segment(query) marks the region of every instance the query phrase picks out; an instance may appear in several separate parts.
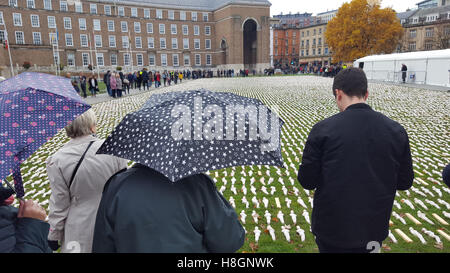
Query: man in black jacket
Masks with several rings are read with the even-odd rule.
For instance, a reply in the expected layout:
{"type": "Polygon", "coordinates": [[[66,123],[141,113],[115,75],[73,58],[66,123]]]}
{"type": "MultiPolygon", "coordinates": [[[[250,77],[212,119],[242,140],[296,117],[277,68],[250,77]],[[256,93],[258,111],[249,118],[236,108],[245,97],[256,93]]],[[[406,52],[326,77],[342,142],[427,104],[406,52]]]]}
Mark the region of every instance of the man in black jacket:
{"type": "Polygon", "coordinates": [[[19,209],[10,206],[11,202],[9,197],[13,194],[12,190],[5,188],[0,185],[0,253],[52,253],[47,241],[50,225],[45,222],[46,216],[45,210],[36,203],[30,200],[24,202],[20,200],[20,205],[19,209]]]}
{"type": "Polygon", "coordinates": [[[388,237],[389,223],[396,191],[409,189],[412,185],[414,177],[408,137],[406,131],[400,124],[373,110],[365,103],[368,97],[368,88],[367,79],[363,71],[357,68],[350,68],[339,72],[334,81],[333,90],[340,113],[318,123],[312,128],[303,152],[302,164],[299,169],[298,180],[303,187],[309,190],[315,190],[312,218],[312,231],[315,236],[320,252],[367,252],[368,243],[381,245],[382,241],[388,237]]]}

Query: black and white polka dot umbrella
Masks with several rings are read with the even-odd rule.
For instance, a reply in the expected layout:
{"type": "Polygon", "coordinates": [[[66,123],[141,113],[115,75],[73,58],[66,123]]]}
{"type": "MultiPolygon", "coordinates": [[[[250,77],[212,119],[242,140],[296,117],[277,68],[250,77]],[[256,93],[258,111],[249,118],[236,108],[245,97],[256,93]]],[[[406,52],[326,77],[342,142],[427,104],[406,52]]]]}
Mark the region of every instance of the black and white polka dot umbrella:
{"type": "Polygon", "coordinates": [[[270,165],[283,167],[283,160],[281,154],[280,137],[283,121],[259,100],[240,96],[230,93],[213,92],[204,90],[196,91],[174,92],[153,95],[141,109],[126,116],[114,130],[97,152],[99,154],[108,154],[127,159],[140,163],[154,169],[168,177],[173,182],[194,174],[233,166],[252,165],[270,165]]]}

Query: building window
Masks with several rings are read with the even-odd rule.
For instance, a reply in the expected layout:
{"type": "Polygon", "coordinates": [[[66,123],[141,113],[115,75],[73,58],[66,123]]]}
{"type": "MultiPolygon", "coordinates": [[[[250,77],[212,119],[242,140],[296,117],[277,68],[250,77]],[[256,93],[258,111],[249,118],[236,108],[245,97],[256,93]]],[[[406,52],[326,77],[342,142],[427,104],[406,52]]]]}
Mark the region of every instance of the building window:
{"type": "Polygon", "coordinates": [[[425,50],[432,50],[433,48],[433,43],[431,42],[426,42],[425,45],[425,50]]]}
{"type": "Polygon", "coordinates": [[[319,46],[322,45],[322,38],[318,38],[318,44],[319,46]]]}
{"type": "Polygon", "coordinates": [[[88,47],[88,38],[86,34],[80,34],[80,43],[81,47],[88,47]]]}
{"type": "Polygon", "coordinates": [[[194,49],[200,49],[200,39],[194,39],[194,49]]]}
{"type": "Polygon", "coordinates": [[[49,33],[49,38],[51,45],[56,46],[58,43],[57,37],[56,33],[49,33]]]}
{"type": "Polygon", "coordinates": [[[94,19],[93,22],[94,31],[101,31],[101,27],[100,20],[98,19],[94,19]]]}
{"type": "Polygon", "coordinates": [[[4,24],[3,13],[4,12],[0,11],[0,25],[3,25],[4,24]]]}
{"type": "Polygon", "coordinates": [[[111,47],[115,48],[116,46],[116,37],[114,35],[110,35],[109,38],[109,47],[111,47]]]}
{"type": "Polygon", "coordinates": [[[0,43],[4,41],[5,39],[5,31],[4,30],[0,30],[0,43]]]}
{"type": "Polygon", "coordinates": [[[177,33],[177,25],[175,24],[171,24],[171,33],[172,35],[176,35],[177,33]]]}
{"type": "Polygon", "coordinates": [[[121,21],[121,31],[124,32],[128,32],[128,28],[127,23],[126,21],[121,21]]]}
{"type": "Polygon", "coordinates": [[[20,13],[13,13],[13,20],[14,26],[22,26],[22,18],[20,13]]]}
{"type": "Polygon", "coordinates": [[[75,54],[73,53],[68,53],[67,56],[67,65],[71,67],[74,67],[75,65],[75,54]]]}
{"type": "Polygon", "coordinates": [[[44,9],[47,10],[52,10],[52,1],[50,0],[44,0],[44,9]]]}
{"type": "Polygon", "coordinates": [[[151,53],[150,55],[149,53],[149,66],[155,66],[156,64],[155,58],[155,54],[151,53]]]}
{"type": "Polygon", "coordinates": [[[79,29],[82,30],[86,30],[87,28],[86,19],[84,18],[79,18],[79,29]]]}
{"type": "Polygon", "coordinates": [[[87,67],[88,66],[90,62],[90,58],[89,53],[82,53],[82,63],[84,67],[87,67]]]}
{"type": "Polygon", "coordinates": [[[159,24],[159,33],[161,34],[165,34],[165,24],[159,24]]]}
{"type": "Polygon", "coordinates": [[[184,38],[183,41],[183,49],[189,49],[189,38],[184,38]]]}
{"type": "Polygon", "coordinates": [[[102,46],[102,36],[100,35],[95,35],[94,37],[95,43],[95,47],[97,48],[101,48],[102,46]]]}
{"type": "Polygon", "coordinates": [[[18,6],[17,1],[18,0],[9,0],[9,6],[13,7],[17,7],[18,6]]]}
{"type": "Polygon", "coordinates": [[[122,47],[125,48],[129,48],[129,40],[128,36],[122,36],[122,47]]]}
{"type": "Polygon", "coordinates": [[[211,40],[210,39],[206,39],[205,42],[205,49],[211,49],[211,40]]]}
{"type": "Polygon", "coordinates": [[[167,66],[167,54],[161,54],[161,66],[167,66]]]}
{"type": "Polygon", "coordinates": [[[151,23],[147,23],[147,33],[148,33],[152,34],[153,32],[153,24],[151,23]]]}
{"type": "Polygon", "coordinates": [[[199,54],[195,54],[195,64],[196,66],[200,66],[201,64],[201,55],[199,54]]]}
{"type": "Polygon", "coordinates": [[[71,22],[71,18],[69,17],[64,17],[63,19],[64,25],[64,29],[72,29],[71,22]]]}
{"type": "Polygon", "coordinates": [[[114,22],[113,20],[109,20],[108,19],[107,24],[108,31],[113,32],[115,31],[115,27],[114,22]]]}
{"type": "Polygon", "coordinates": [[[172,38],[172,49],[178,49],[178,39],[176,38],[172,38]]]}
{"type": "Polygon", "coordinates": [[[138,15],[138,13],[137,8],[131,8],[131,17],[137,17],[138,15]]]}
{"type": "Polygon", "coordinates": [[[186,19],[186,11],[180,11],[180,19],[181,21],[185,21],[186,19]]]}
{"type": "Polygon", "coordinates": [[[199,36],[197,35],[201,35],[200,34],[199,28],[200,29],[198,25],[194,25],[194,35],[199,36]]]}
{"type": "Polygon", "coordinates": [[[37,15],[30,15],[31,19],[31,26],[34,27],[40,27],[39,16],[37,15]]]}
{"type": "Polygon", "coordinates": [[[447,26],[444,31],[444,35],[446,36],[450,36],[450,26],[447,26]]]}
{"type": "Polygon", "coordinates": [[[426,28],[426,37],[429,38],[433,37],[434,35],[434,28],[426,28]]]}
{"type": "Polygon", "coordinates": [[[211,54],[206,54],[206,65],[212,65],[212,58],[211,54]]]}
{"type": "Polygon", "coordinates": [[[150,19],[150,9],[144,9],[144,18],[146,19],[150,19]]]}
{"type": "Polygon", "coordinates": [[[211,27],[209,26],[205,26],[205,35],[209,36],[211,33],[211,27]]]}
{"type": "Polygon", "coordinates": [[[65,38],[66,46],[73,46],[73,39],[72,34],[65,34],[65,38]]]}
{"type": "Polygon", "coordinates": [[[83,11],[83,4],[80,2],[75,2],[75,11],[78,13],[82,13],[83,11]]]}
{"type": "Polygon", "coordinates": [[[324,54],[327,55],[329,54],[329,49],[327,48],[324,49],[324,54]]]}
{"type": "Polygon", "coordinates": [[[154,47],[154,38],[152,37],[148,37],[147,39],[148,43],[148,47],[149,49],[153,49],[154,47]]]}
{"type": "Polygon", "coordinates": [[[66,11],[68,11],[68,6],[66,1],[60,1],[60,11],[68,12],[66,11]]]}
{"type": "Polygon", "coordinates": [[[190,66],[190,56],[189,54],[185,54],[184,57],[184,65],[186,66],[190,66]]]}
{"type": "Polygon", "coordinates": [[[416,38],[417,36],[417,30],[410,30],[410,36],[409,34],[410,38],[416,38]]]}
{"type": "Polygon", "coordinates": [[[177,66],[175,67],[179,66],[179,55],[177,54],[173,54],[172,57],[172,62],[173,66],[177,66]]]}
{"type": "Polygon", "coordinates": [[[135,48],[142,48],[142,41],[141,37],[135,37],[135,48]]]}
{"type": "Polygon", "coordinates": [[[125,53],[124,56],[124,64],[125,66],[129,66],[130,64],[130,59],[131,61],[130,55],[129,53],[125,53]]]}
{"type": "Polygon", "coordinates": [[[134,29],[135,33],[140,33],[141,31],[141,26],[140,22],[134,22],[134,29]]]}
{"type": "Polygon", "coordinates": [[[104,5],[104,13],[107,15],[112,15],[111,8],[111,6],[109,5],[104,5]]]}
{"type": "Polygon", "coordinates": [[[322,53],[322,48],[318,48],[318,55],[321,55],[322,53]]]}
{"type": "Polygon", "coordinates": [[[197,21],[198,20],[197,16],[197,12],[191,12],[191,20],[193,21],[197,21]]]}
{"type": "Polygon", "coordinates": [[[118,15],[121,16],[125,16],[125,11],[123,6],[119,6],[118,9],[118,15]]]}
{"type": "Polygon", "coordinates": [[[160,38],[160,49],[166,49],[166,39],[164,38],[160,38]]]}
{"type": "Polygon", "coordinates": [[[188,35],[189,33],[189,29],[188,25],[183,25],[182,27],[183,35],[188,35]]]}
{"type": "Polygon", "coordinates": [[[136,54],[137,67],[138,66],[143,66],[143,55],[141,54],[136,54]]]}
{"type": "Polygon", "coordinates": [[[29,8],[34,9],[35,7],[35,0],[27,0],[27,8],[29,8]]]}
{"type": "Polygon", "coordinates": [[[41,45],[42,43],[41,37],[41,33],[39,32],[33,32],[33,44],[36,45],[41,45]]]}
{"type": "Polygon", "coordinates": [[[103,53],[96,53],[97,65],[100,67],[104,66],[104,57],[103,53]]]}
{"type": "Polygon", "coordinates": [[[168,19],[170,20],[174,20],[175,18],[175,14],[174,16],[175,12],[173,10],[169,10],[168,13],[168,19]]]}
{"type": "Polygon", "coordinates": [[[111,66],[117,66],[117,55],[115,54],[111,54],[110,56],[110,60],[111,66]]]}
{"type": "Polygon", "coordinates": [[[163,19],[163,14],[162,10],[158,9],[156,11],[156,18],[159,19],[163,19]]]}
{"type": "Polygon", "coordinates": [[[203,13],[203,20],[204,22],[208,22],[208,13],[203,13]]]}
{"type": "Polygon", "coordinates": [[[90,4],[90,13],[93,14],[97,14],[97,5],[95,4],[90,4]]]}
{"type": "Polygon", "coordinates": [[[408,47],[410,51],[412,51],[416,50],[416,42],[411,42],[413,43],[409,43],[409,47],[408,47]]]}
{"type": "Polygon", "coordinates": [[[315,56],[316,54],[316,49],[314,48],[312,52],[314,53],[311,55],[315,56]]]}

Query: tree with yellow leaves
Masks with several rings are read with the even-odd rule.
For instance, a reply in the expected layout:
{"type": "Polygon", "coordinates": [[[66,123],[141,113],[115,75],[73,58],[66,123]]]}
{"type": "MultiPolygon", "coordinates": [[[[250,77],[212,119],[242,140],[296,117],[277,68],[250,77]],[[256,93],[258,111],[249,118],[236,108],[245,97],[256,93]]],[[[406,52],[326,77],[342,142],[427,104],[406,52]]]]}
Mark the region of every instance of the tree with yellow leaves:
{"type": "Polygon", "coordinates": [[[349,3],[344,3],[338,11],[336,17],[329,21],[325,35],[327,42],[333,53],[333,57],[335,61],[351,61],[368,55],[381,54],[389,54],[394,51],[402,37],[403,31],[400,21],[397,17],[395,11],[390,8],[382,9],[378,0],[354,0],[349,3]]]}

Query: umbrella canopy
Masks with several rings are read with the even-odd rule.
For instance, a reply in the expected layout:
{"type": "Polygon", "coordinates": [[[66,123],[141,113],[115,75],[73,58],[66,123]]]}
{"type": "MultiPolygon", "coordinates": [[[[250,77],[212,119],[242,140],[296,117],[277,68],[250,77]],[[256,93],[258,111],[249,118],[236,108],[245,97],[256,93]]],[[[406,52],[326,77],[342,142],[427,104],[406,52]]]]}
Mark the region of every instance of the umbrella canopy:
{"type": "Polygon", "coordinates": [[[200,90],[197,91],[176,92],[152,95],[141,109],[126,116],[98,150],[97,154],[108,154],[131,160],[140,163],[156,170],[165,175],[173,182],[188,176],[210,170],[220,169],[233,166],[250,165],[270,165],[283,166],[283,160],[281,155],[280,136],[283,121],[259,100],[240,96],[233,94],[200,90]]]}
{"type": "Polygon", "coordinates": [[[20,172],[20,165],[42,145],[77,117],[90,108],[75,91],[71,83],[70,79],[39,73],[27,72],[1,82],[0,87],[0,180],[6,178],[9,174],[13,173],[17,197],[21,198],[24,194],[20,172]]]}

